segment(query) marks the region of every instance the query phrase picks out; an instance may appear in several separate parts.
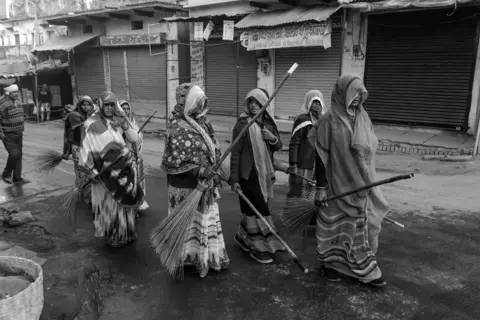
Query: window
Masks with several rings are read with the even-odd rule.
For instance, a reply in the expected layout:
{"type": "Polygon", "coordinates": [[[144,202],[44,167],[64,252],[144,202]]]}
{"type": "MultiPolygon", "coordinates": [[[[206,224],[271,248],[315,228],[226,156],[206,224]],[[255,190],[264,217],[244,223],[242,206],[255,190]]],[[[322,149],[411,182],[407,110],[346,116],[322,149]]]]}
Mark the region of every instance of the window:
{"type": "Polygon", "coordinates": [[[131,24],[131,29],[134,30],[142,30],[143,28],[143,21],[141,20],[135,20],[137,21],[132,21],[131,24]]]}
{"type": "Polygon", "coordinates": [[[20,45],[20,35],[18,34],[13,35],[15,36],[15,45],[20,45]]]}
{"type": "Polygon", "coordinates": [[[83,32],[84,34],[88,34],[93,33],[93,29],[92,25],[84,25],[83,28],[83,32]]]}

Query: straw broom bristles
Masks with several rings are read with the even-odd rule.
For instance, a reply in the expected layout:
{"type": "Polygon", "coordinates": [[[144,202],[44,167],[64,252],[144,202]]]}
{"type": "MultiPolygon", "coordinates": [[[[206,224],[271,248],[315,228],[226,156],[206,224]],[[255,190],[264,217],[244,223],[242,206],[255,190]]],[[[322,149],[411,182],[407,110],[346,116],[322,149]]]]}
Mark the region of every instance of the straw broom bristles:
{"type": "Polygon", "coordinates": [[[59,152],[53,150],[49,150],[40,154],[36,159],[38,163],[37,171],[41,173],[50,173],[61,163],[63,159],[63,155],[59,152]]]}
{"type": "Polygon", "coordinates": [[[163,265],[171,276],[177,279],[183,279],[184,275],[184,246],[189,235],[189,228],[197,211],[204,192],[209,186],[199,182],[195,190],[191,192],[189,196],[179,205],[153,230],[150,236],[150,242],[155,252],[163,265]]]}
{"type": "Polygon", "coordinates": [[[318,209],[311,199],[297,198],[282,199],[274,198],[270,200],[269,206],[270,206],[272,212],[281,212],[280,217],[281,223],[288,231],[301,234],[311,225],[311,221],[316,218],[318,209]]]}
{"type": "Polygon", "coordinates": [[[51,197],[50,205],[47,210],[51,212],[56,216],[60,218],[69,224],[74,225],[78,223],[80,215],[86,207],[84,203],[84,199],[82,198],[82,194],[80,189],[76,187],[72,187],[70,190],[57,197],[51,197]]]}

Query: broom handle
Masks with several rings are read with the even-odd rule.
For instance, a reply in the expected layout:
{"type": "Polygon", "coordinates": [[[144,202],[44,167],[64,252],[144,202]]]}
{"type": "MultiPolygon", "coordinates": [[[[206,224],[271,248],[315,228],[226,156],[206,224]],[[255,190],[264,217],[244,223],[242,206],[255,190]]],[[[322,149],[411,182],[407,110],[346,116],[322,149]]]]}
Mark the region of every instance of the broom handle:
{"type": "MultiPolygon", "coordinates": [[[[103,169],[86,183],[80,188],[83,189],[86,187],[94,180],[102,174],[107,170],[118,162],[122,159],[122,156],[119,156],[116,160],[109,165],[103,169]]],[[[147,120],[138,131],[138,135],[150,120],[156,112],[156,109],[155,111],[147,120]]]]}
{"type": "Polygon", "coordinates": [[[152,118],[157,112],[157,111],[156,109],[153,113],[140,128],[138,132],[139,134],[149,122],[152,118]]]}
{"type": "Polygon", "coordinates": [[[324,200],[325,201],[321,201],[322,203],[326,203],[355,193],[368,189],[381,185],[391,183],[400,180],[409,179],[415,176],[413,172],[410,173],[400,175],[385,179],[380,181],[374,182],[365,186],[333,196],[324,200]]]}
{"type": "Polygon", "coordinates": [[[405,228],[406,227],[402,224],[390,218],[386,217],[384,219],[389,222],[401,228],[405,228]]]}
{"type": "Polygon", "coordinates": [[[276,231],[273,229],[267,221],[255,207],[248,199],[239,189],[235,192],[247,203],[257,216],[277,238],[286,249],[289,254],[291,255],[293,259],[295,264],[303,271],[301,272],[307,273],[309,272],[308,268],[305,268],[301,263],[299,259],[296,255],[289,247],[276,231]]]}
{"type": "Polygon", "coordinates": [[[294,72],[298,66],[296,62],[292,66],[283,77],[279,84],[276,88],[273,93],[270,97],[265,105],[260,110],[248,123],[241,131],[236,138],[230,145],[227,149],[223,154],[216,165],[212,169],[216,172],[236,144],[241,140],[243,136],[254,122],[263,114],[270,104],[275,97],[278,92],[283,85],[294,72]]]}

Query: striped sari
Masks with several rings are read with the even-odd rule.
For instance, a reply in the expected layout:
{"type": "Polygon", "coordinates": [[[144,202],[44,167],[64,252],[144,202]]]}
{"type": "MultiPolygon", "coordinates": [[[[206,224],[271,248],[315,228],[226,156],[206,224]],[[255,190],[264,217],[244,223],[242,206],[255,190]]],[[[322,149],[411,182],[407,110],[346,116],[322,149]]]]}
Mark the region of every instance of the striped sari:
{"type": "MultiPolygon", "coordinates": [[[[362,187],[375,181],[375,154],[378,143],[371,121],[362,104],[366,99],[368,94],[361,79],[354,75],[344,75],[339,78],[332,94],[332,108],[319,121],[309,136],[326,168],[328,187],[328,197],[362,187]],[[352,110],[347,108],[356,97],[360,97],[358,107],[352,110]]],[[[381,223],[387,212],[389,207],[380,189],[377,187],[329,202],[328,207],[321,208],[317,217],[317,257],[325,267],[354,278],[366,283],[382,279],[382,274],[375,256],[378,246],[378,239],[381,228],[381,223]]]]}

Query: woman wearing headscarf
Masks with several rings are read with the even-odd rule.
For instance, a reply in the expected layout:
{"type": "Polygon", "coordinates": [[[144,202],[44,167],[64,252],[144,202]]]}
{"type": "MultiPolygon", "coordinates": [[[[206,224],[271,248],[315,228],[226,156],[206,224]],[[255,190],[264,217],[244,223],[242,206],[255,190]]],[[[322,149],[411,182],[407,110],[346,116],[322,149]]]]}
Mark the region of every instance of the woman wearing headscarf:
{"type": "MultiPolygon", "coordinates": [[[[231,154],[231,169],[230,182],[233,191],[241,190],[255,207],[265,218],[273,228],[274,226],[268,206],[269,199],[273,197],[273,185],[275,181],[275,173],[273,165],[273,153],[280,150],[282,146],[279,133],[274,119],[272,109],[268,108],[249,129],[239,142],[233,146],[231,154]]],[[[278,251],[285,251],[284,247],[257,216],[244,200],[240,197],[240,206],[243,216],[237,233],[234,239],[245,252],[249,252],[251,257],[258,262],[266,264],[273,262],[272,256],[278,251]]],[[[233,130],[232,142],[236,139],[240,132],[268,101],[268,94],[265,90],[257,88],[247,94],[244,104],[244,111],[239,118],[233,130]]]]}
{"type": "MultiPolygon", "coordinates": [[[[74,110],[68,114],[65,120],[64,133],[64,140],[63,157],[67,160],[71,155],[74,162],[75,173],[77,181],[83,179],[86,174],[82,169],[81,171],[78,165],[79,157],[79,150],[82,143],[83,128],[83,124],[88,117],[94,112],[94,104],[92,99],[88,96],[80,97],[74,110]]],[[[82,191],[82,196],[87,204],[91,204],[91,200],[90,185],[82,191]]]]}
{"type": "Polygon", "coordinates": [[[287,195],[288,198],[305,198],[313,200],[315,193],[315,187],[305,180],[298,177],[298,175],[314,181],[314,168],[316,152],[314,147],[308,140],[308,135],[311,129],[318,119],[327,112],[322,93],[317,90],[311,90],[305,95],[304,103],[301,108],[301,114],[298,115],[294,122],[289,148],[289,162],[290,166],[289,171],[291,174],[289,178],[289,192],[287,195]]]}
{"type": "MultiPolygon", "coordinates": [[[[328,190],[317,190],[316,200],[362,187],[376,180],[375,155],[378,142],[372,123],[363,105],[369,95],[362,81],[357,75],[347,74],[339,77],[332,93],[332,108],[319,121],[309,136],[326,169],[326,179],[328,183],[328,190]]],[[[317,257],[321,262],[324,275],[329,281],[340,281],[340,273],[376,287],[380,287],[386,285],[376,259],[379,235],[382,221],[390,207],[378,186],[361,192],[332,201],[320,209],[317,218],[317,257]]]]}
{"type": "MultiPolygon", "coordinates": [[[[135,160],[137,167],[138,177],[138,181],[141,186],[143,191],[144,197],[146,196],[146,182],[145,178],[143,157],[142,153],[143,149],[143,137],[142,133],[138,133],[138,142],[130,142],[125,136],[124,138],[128,148],[133,152],[135,160]]],[[[134,130],[137,132],[139,131],[139,127],[137,124],[132,112],[130,103],[122,99],[119,103],[125,114],[129,120],[134,130]]],[[[148,209],[149,207],[148,203],[144,200],[143,204],[139,207],[139,211],[143,211],[148,209]]]]}
{"type": "Polygon", "coordinates": [[[202,199],[188,231],[188,239],[184,246],[184,253],[183,262],[185,266],[194,268],[202,278],[206,276],[210,268],[218,272],[229,265],[229,258],[226,250],[219,213],[219,207],[218,203],[220,196],[217,187],[220,181],[212,168],[222,156],[219,147],[213,128],[206,117],[208,110],[206,95],[200,87],[186,83],[177,87],[177,103],[169,118],[166,136],[165,150],[161,167],[167,173],[168,193],[168,215],[172,214],[173,210],[183,202],[200,184],[207,188],[198,187],[203,190],[202,199]]]}
{"type": "MultiPolygon", "coordinates": [[[[138,207],[143,203],[143,191],[138,181],[137,169],[132,154],[126,145],[124,138],[129,142],[134,143],[138,142],[138,135],[125,118],[114,119],[115,110],[119,107],[116,96],[112,92],[106,91],[100,97],[100,110],[85,121],[84,126],[85,134],[80,149],[79,166],[89,173],[89,178],[93,178],[102,171],[101,175],[91,183],[92,203],[92,208],[94,215],[95,236],[106,239],[107,243],[114,248],[124,246],[135,240],[137,236],[135,230],[135,217],[138,207]]],[[[82,185],[87,181],[81,181],[78,185],[82,185]]]]}

